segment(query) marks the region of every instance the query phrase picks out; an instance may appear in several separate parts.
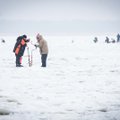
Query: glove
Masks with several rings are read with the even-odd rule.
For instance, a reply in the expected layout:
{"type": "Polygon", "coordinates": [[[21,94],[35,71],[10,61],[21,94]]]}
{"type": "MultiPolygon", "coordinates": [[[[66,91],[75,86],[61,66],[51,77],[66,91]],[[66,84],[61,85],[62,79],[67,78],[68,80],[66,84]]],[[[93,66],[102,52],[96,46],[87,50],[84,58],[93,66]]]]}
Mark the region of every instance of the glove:
{"type": "Polygon", "coordinates": [[[34,46],[37,48],[37,47],[36,43],[34,46]]]}
{"type": "Polygon", "coordinates": [[[27,39],[26,42],[30,42],[30,39],[27,39]]]}

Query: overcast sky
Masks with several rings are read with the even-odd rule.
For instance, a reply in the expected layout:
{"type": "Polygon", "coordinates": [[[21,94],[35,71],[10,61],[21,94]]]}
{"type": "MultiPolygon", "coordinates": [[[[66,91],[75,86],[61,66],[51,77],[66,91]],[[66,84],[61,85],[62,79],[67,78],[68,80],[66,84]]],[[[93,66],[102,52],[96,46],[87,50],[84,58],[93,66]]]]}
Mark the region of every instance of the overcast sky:
{"type": "Polygon", "coordinates": [[[43,33],[52,31],[54,33],[55,31],[60,32],[58,29],[63,30],[64,32],[71,31],[66,28],[72,29],[71,33],[72,32],[84,32],[92,28],[91,24],[92,24],[94,28],[93,32],[97,31],[98,32],[97,28],[104,24],[104,26],[109,28],[108,32],[112,31],[113,32],[119,32],[120,25],[118,24],[120,20],[120,0],[0,0],[0,24],[2,28],[0,32],[10,32],[10,26],[14,26],[12,27],[11,31],[14,32],[14,28],[19,32],[22,31],[22,27],[24,32],[28,31],[32,32],[36,32],[39,30],[45,32],[43,33]],[[114,30],[109,30],[113,28],[114,30]],[[113,24],[113,26],[110,25],[113,24]],[[65,28],[63,27],[66,26],[65,28]]]}

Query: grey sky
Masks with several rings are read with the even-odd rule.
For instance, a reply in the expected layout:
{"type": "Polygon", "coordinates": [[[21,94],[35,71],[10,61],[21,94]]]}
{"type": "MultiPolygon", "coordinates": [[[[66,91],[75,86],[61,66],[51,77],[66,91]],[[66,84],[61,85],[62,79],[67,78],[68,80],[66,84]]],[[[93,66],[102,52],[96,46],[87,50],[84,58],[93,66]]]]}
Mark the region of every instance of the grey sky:
{"type": "Polygon", "coordinates": [[[120,6],[120,0],[0,0],[0,15],[1,19],[5,19],[30,20],[115,20],[120,19],[120,17],[119,13],[120,9],[119,4],[120,6]]]}
{"type": "MultiPolygon", "coordinates": [[[[113,29],[114,27],[118,26],[115,24],[119,22],[117,21],[120,21],[120,13],[119,15],[120,7],[120,0],[0,0],[0,25],[2,25],[3,29],[6,28],[5,24],[9,27],[10,25],[8,24],[13,24],[15,22],[16,29],[21,29],[19,25],[16,24],[20,24],[24,26],[23,24],[27,24],[28,28],[30,23],[30,26],[32,23],[32,28],[36,28],[36,32],[38,30],[37,25],[37,23],[39,27],[43,27],[43,29],[49,29],[46,24],[50,24],[50,21],[54,29],[58,28],[54,26],[58,26],[59,29],[61,24],[64,26],[64,24],[74,24],[73,28],[79,31],[76,24],[83,23],[82,29],[86,28],[87,30],[87,26],[85,26],[85,23],[87,23],[87,25],[95,22],[97,28],[97,24],[96,23],[101,24],[103,24],[103,20],[105,23],[104,23],[105,25],[108,21],[109,24],[115,23],[113,25],[113,29]],[[55,24],[52,23],[55,22],[55,24]],[[43,25],[44,23],[45,25],[45,26],[43,25]]],[[[119,29],[115,29],[116,31],[119,29]]],[[[81,27],[79,24],[78,26],[81,27]]],[[[67,25],[68,27],[70,26],[68,25],[67,25]]]]}

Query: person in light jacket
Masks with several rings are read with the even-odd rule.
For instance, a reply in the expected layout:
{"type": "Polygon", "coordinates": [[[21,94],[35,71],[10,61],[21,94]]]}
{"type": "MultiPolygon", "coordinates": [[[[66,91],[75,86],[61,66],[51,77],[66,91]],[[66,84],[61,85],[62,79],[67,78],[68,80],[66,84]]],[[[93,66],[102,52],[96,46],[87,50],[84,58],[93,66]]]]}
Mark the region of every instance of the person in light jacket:
{"type": "Polygon", "coordinates": [[[35,47],[39,47],[40,52],[41,56],[41,58],[42,66],[40,67],[46,67],[46,63],[48,54],[48,48],[47,41],[44,39],[43,39],[42,35],[38,34],[37,35],[36,37],[38,44],[37,46],[35,43],[35,47]]]}

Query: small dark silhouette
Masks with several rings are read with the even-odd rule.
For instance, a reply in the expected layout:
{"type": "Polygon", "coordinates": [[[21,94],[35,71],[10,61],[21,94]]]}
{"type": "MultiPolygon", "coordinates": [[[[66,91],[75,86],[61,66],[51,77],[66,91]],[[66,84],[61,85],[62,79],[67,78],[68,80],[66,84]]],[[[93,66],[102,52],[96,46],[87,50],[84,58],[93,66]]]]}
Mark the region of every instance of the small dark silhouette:
{"type": "Polygon", "coordinates": [[[106,43],[110,43],[109,38],[107,36],[105,40],[106,43]]]}
{"type": "Polygon", "coordinates": [[[120,42],[120,34],[117,34],[117,42],[120,42]]]}
{"type": "Polygon", "coordinates": [[[74,43],[74,40],[72,40],[72,43],[74,43]]]}
{"type": "Polygon", "coordinates": [[[5,40],[3,39],[0,41],[3,43],[5,43],[5,40]]]}
{"type": "Polygon", "coordinates": [[[115,43],[116,42],[115,39],[111,38],[112,41],[110,42],[115,43]]]}
{"type": "Polygon", "coordinates": [[[96,36],[93,41],[94,41],[94,43],[98,42],[98,38],[96,36]]]}

